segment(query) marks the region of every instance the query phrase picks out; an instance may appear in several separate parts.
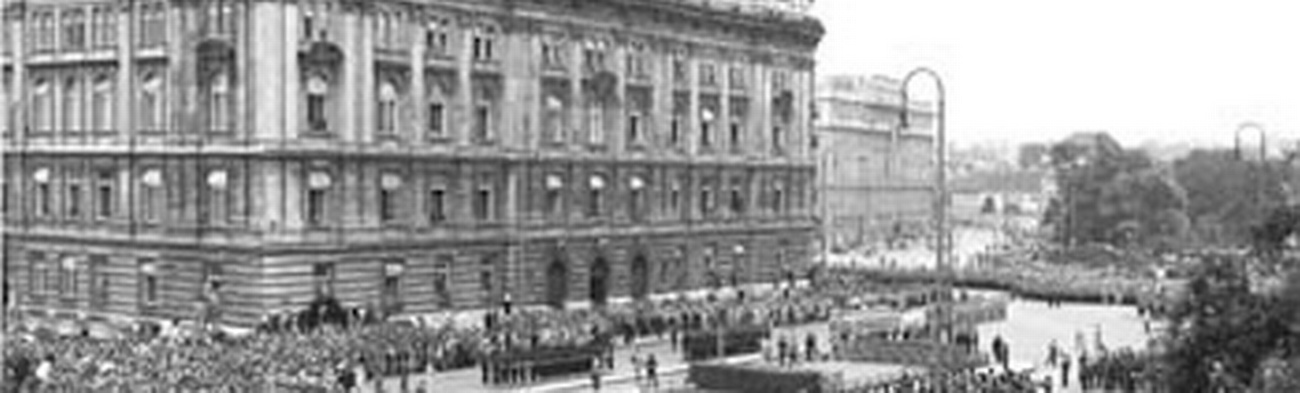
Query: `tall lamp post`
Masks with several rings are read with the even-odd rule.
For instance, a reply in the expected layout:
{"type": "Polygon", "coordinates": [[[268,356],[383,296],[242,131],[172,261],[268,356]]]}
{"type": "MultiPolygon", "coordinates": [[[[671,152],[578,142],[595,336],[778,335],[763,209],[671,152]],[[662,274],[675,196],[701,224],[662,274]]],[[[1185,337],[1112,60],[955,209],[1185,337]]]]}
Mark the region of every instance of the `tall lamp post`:
{"type": "MultiPolygon", "coordinates": [[[[940,285],[944,302],[951,296],[950,276],[953,270],[949,260],[950,241],[948,223],[948,192],[946,179],[947,161],[947,146],[945,128],[945,101],[946,93],[942,79],[937,72],[927,67],[919,67],[908,72],[902,81],[900,86],[901,106],[899,128],[905,131],[909,126],[910,105],[908,87],[914,77],[924,74],[933,79],[937,90],[937,114],[936,144],[935,207],[934,211],[936,232],[936,268],[940,274],[940,285]]],[[[939,305],[939,324],[942,339],[946,340],[950,332],[950,316],[946,306],[939,305]]]]}
{"type": "Polygon", "coordinates": [[[947,251],[948,211],[947,199],[948,195],[946,180],[947,152],[945,126],[945,90],[942,80],[938,74],[930,68],[920,67],[909,72],[903,80],[900,89],[902,109],[900,113],[900,129],[905,130],[909,127],[909,120],[910,109],[908,87],[912,79],[921,74],[926,74],[934,80],[938,91],[937,108],[936,154],[937,159],[934,183],[936,201],[934,210],[937,235],[936,248],[936,267],[945,270],[949,268],[947,251]]]}
{"type": "Polygon", "coordinates": [[[1242,132],[1253,129],[1258,132],[1259,138],[1259,155],[1261,163],[1266,162],[1267,154],[1267,137],[1266,132],[1260,124],[1253,122],[1244,122],[1237,127],[1234,136],[1234,157],[1239,160],[1243,159],[1243,155],[1241,149],[1241,136],[1242,132]]]}

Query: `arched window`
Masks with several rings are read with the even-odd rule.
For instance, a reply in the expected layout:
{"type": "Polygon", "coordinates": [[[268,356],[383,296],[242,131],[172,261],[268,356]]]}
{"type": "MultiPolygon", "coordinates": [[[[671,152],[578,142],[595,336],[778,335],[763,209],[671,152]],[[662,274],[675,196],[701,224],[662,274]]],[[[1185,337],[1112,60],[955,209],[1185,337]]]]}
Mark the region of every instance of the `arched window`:
{"type": "Polygon", "coordinates": [[[34,84],[33,93],[33,105],[32,110],[34,115],[33,124],[35,130],[42,132],[47,132],[52,131],[54,120],[54,111],[51,88],[47,79],[37,79],[34,84]]]}
{"type": "Polygon", "coordinates": [[[226,131],[230,130],[231,109],[229,79],[225,73],[219,73],[210,80],[209,90],[208,117],[210,131],[226,131]]]}
{"type": "Polygon", "coordinates": [[[147,73],[141,80],[141,95],[139,105],[140,128],[147,130],[160,130],[164,128],[163,119],[163,109],[164,103],[162,78],[154,73],[147,73]]]}
{"type": "Polygon", "coordinates": [[[328,131],[328,122],[326,114],[326,100],[329,89],[327,80],[322,75],[312,75],[308,80],[306,85],[307,89],[306,94],[306,109],[307,123],[309,130],[317,132],[323,132],[328,131]]]}
{"type": "Polygon", "coordinates": [[[95,80],[92,95],[91,110],[92,112],[91,127],[98,131],[106,131],[114,129],[113,120],[114,107],[113,102],[113,83],[111,79],[108,75],[100,75],[95,80]]]}
{"type": "Polygon", "coordinates": [[[378,123],[378,132],[382,134],[390,134],[394,133],[396,129],[397,113],[397,89],[391,81],[385,81],[379,88],[376,114],[378,123]]]}
{"type": "Polygon", "coordinates": [[[65,79],[62,100],[63,98],[63,105],[61,109],[61,116],[64,120],[64,131],[79,131],[82,129],[81,114],[81,92],[79,80],[74,76],[65,79]]]}

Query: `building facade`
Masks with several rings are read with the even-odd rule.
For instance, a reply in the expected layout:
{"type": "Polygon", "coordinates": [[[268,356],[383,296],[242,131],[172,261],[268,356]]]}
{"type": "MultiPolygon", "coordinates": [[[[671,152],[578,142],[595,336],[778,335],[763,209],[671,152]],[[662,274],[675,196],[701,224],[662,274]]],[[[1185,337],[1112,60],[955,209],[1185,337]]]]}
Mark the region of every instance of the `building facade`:
{"type": "Polygon", "coordinates": [[[816,170],[811,149],[814,50],[824,31],[815,18],[751,5],[722,7],[694,1],[422,0],[94,0],[82,1],[9,1],[3,11],[4,201],[4,272],[11,303],[34,320],[134,320],[212,318],[236,326],[250,326],[269,313],[299,307],[322,295],[402,316],[492,307],[505,299],[518,304],[575,305],[788,279],[808,271],[816,230],[813,191],[816,170]]]}
{"type": "Polygon", "coordinates": [[[933,134],[934,114],[928,103],[914,99],[910,104],[908,126],[903,130],[900,119],[903,113],[900,80],[879,76],[834,75],[821,78],[817,84],[815,133],[821,178],[819,186],[826,233],[830,247],[841,250],[886,241],[895,236],[919,235],[933,220],[935,150],[933,134]]]}

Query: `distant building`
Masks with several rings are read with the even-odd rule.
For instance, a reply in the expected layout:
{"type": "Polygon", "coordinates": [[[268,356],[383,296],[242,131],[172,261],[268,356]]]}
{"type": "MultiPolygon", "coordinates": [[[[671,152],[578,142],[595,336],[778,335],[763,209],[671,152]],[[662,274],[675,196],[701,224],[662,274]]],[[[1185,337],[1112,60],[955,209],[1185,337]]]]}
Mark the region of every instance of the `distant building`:
{"type": "Polygon", "coordinates": [[[189,319],[216,304],[223,324],[250,326],[269,313],[298,309],[322,295],[403,317],[496,307],[508,297],[517,304],[582,305],[781,280],[806,274],[816,233],[812,201],[816,167],[811,152],[814,53],[824,30],[815,18],[780,7],[800,2],[748,2],[752,7],[697,0],[472,1],[468,0],[324,0],[302,1],[32,0],[4,2],[0,62],[4,163],[4,281],[15,305],[31,318],[64,321],[189,319]]]}
{"type": "Polygon", "coordinates": [[[817,118],[814,123],[817,137],[817,151],[822,177],[821,191],[824,223],[833,246],[844,247],[883,241],[896,234],[917,234],[924,231],[932,217],[935,147],[932,133],[934,114],[928,102],[912,101],[908,129],[901,129],[902,102],[900,80],[879,76],[836,75],[820,78],[817,87],[817,118]]]}

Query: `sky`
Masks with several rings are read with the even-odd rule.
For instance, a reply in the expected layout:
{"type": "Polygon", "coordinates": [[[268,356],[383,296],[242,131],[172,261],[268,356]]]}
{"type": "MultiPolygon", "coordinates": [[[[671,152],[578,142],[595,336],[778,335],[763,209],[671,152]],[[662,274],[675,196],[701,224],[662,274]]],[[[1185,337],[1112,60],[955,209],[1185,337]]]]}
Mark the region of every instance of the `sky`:
{"type": "MultiPolygon", "coordinates": [[[[818,74],[882,74],[900,77],[915,66],[928,66],[940,73],[947,91],[947,137],[957,143],[1051,141],[1077,131],[1106,131],[1127,145],[1151,141],[1230,145],[1238,125],[1249,120],[1261,124],[1271,140],[1300,139],[1300,20],[1300,3],[1292,1],[1120,0],[1060,1],[1033,0],[816,0],[811,10],[828,30],[818,50],[818,74]]],[[[911,94],[921,98],[934,92],[932,83],[919,78],[911,83],[911,94]]]]}

